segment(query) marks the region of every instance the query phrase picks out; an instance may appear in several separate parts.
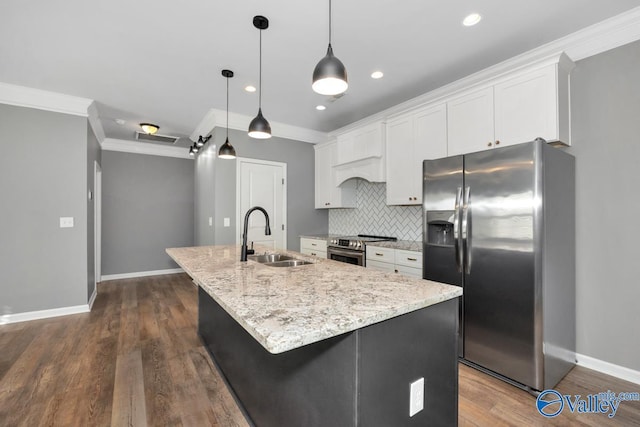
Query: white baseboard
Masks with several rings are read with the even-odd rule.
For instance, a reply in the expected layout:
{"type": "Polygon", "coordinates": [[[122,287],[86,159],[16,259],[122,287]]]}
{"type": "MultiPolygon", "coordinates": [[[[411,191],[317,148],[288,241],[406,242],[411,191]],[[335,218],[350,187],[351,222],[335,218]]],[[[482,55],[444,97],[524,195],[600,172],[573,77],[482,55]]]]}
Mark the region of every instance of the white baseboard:
{"type": "Polygon", "coordinates": [[[148,271],[127,273],[118,274],[106,275],[101,276],[101,281],[115,280],[151,276],[170,274],[182,273],[185,271],[181,268],[175,268],[177,269],[156,270],[152,271],[148,271]]]}
{"type": "MultiPolygon", "coordinates": [[[[623,380],[635,383],[640,385],[640,372],[632,369],[617,365],[588,356],[582,354],[576,353],[577,365],[619,378],[623,380]]],[[[623,392],[627,390],[619,390],[623,392]]]]}
{"type": "Polygon", "coordinates": [[[35,311],[11,314],[6,314],[0,317],[0,324],[7,324],[56,317],[82,313],[86,313],[90,311],[90,306],[87,304],[82,305],[43,310],[35,311]]]}
{"type": "Polygon", "coordinates": [[[91,310],[97,296],[97,283],[96,283],[92,294],[88,302],[89,311],[91,310]]]}

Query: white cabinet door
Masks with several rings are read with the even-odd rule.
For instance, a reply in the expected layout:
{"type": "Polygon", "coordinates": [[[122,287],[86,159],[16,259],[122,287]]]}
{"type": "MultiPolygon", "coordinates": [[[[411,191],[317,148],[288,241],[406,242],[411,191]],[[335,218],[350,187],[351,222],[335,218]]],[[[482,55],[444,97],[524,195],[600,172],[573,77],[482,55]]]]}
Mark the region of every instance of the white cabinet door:
{"type": "Polygon", "coordinates": [[[331,181],[332,156],[335,149],[335,144],[329,144],[321,146],[317,146],[315,150],[315,208],[328,208],[331,201],[331,181]]]}
{"type": "Polygon", "coordinates": [[[335,172],[333,167],[336,162],[337,148],[335,142],[315,146],[315,209],[355,207],[355,181],[346,182],[337,187],[335,184],[335,172]]]}
{"type": "Polygon", "coordinates": [[[447,102],[448,155],[451,156],[478,151],[493,147],[494,135],[493,87],[484,89],[466,94],[447,102]]]}
{"type": "Polygon", "coordinates": [[[415,178],[415,174],[411,166],[415,169],[414,148],[414,122],[412,114],[388,121],[386,126],[387,130],[387,144],[386,148],[387,162],[386,203],[389,205],[402,205],[411,204],[415,186],[414,182],[415,178]]]}
{"type": "Polygon", "coordinates": [[[537,137],[541,137],[548,141],[555,141],[559,140],[557,95],[556,88],[556,65],[549,65],[545,67],[525,74],[496,85],[494,89],[495,133],[496,146],[510,145],[534,140],[537,137]]]}
{"type": "Polygon", "coordinates": [[[413,204],[422,204],[423,160],[429,160],[447,157],[447,105],[444,103],[421,110],[414,115],[414,146],[413,159],[406,165],[410,165],[411,181],[414,187],[413,192],[413,204]]]}
{"type": "Polygon", "coordinates": [[[422,203],[422,160],[446,157],[447,153],[447,128],[446,105],[445,103],[428,107],[388,121],[387,126],[387,205],[418,205],[422,203]]]}

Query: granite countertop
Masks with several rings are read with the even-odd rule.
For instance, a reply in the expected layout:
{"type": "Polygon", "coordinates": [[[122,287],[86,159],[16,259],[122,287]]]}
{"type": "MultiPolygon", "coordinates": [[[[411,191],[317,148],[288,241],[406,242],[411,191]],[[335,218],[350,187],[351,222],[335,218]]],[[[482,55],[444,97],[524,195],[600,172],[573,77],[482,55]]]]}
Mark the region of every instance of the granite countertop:
{"type": "Polygon", "coordinates": [[[388,241],[374,242],[367,244],[367,246],[376,247],[381,247],[412,251],[421,252],[423,248],[422,242],[412,241],[399,240],[397,241],[388,241]]]}
{"type": "MultiPolygon", "coordinates": [[[[276,251],[314,262],[313,264],[287,268],[276,268],[263,265],[253,261],[240,262],[240,245],[173,248],[165,250],[194,280],[205,291],[220,305],[269,352],[277,354],[345,333],[462,295],[462,288],[454,286],[382,272],[331,260],[308,256],[290,251],[276,251]]],[[[257,248],[255,253],[263,253],[265,248],[257,248]]]]}
{"type": "Polygon", "coordinates": [[[300,238],[304,238],[320,240],[325,240],[327,241],[333,238],[337,238],[342,237],[342,235],[330,234],[325,234],[321,235],[299,235],[300,238]]]}

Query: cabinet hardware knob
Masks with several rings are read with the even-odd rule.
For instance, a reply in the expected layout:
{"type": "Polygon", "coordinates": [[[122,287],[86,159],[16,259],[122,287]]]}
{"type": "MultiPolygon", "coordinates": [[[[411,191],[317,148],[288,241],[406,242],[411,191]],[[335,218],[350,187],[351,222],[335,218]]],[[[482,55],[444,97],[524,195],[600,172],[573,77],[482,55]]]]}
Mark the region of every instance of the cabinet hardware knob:
{"type": "Polygon", "coordinates": [[[317,256],[317,254],[313,252],[311,252],[311,255],[316,256],[317,256]]]}
{"type": "Polygon", "coordinates": [[[394,269],[395,274],[396,273],[398,273],[400,272],[396,269],[394,269]]]}
{"type": "Polygon", "coordinates": [[[487,145],[489,147],[493,146],[492,145],[492,142],[488,142],[487,145]]]}
{"type": "Polygon", "coordinates": [[[498,145],[500,144],[500,141],[498,140],[496,140],[495,144],[498,145]]]}

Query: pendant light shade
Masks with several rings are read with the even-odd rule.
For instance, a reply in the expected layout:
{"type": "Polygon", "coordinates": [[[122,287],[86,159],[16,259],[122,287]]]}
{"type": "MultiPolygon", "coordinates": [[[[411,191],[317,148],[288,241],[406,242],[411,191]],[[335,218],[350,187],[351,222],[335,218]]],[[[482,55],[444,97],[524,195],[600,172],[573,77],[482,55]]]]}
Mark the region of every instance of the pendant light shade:
{"type": "Polygon", "coordinates": [[[235,159],[236,157],[236,153],[234,147],[229,143],[228,136],[227,137],[225,143],[221,146],[218,153],[218,157],[224,159],[235,159]]]}
{"type": "Polygon", "coordinates": [[[222,70],[222,74],[227,80],[227,90],[226,119],[226,139],[225,143],[221,146],[218,153],[218,157],[224,159],[236,159],[236,153],[234,147],[229,143],[228,134],[229,100],[229,79],[233,77],[234,75],[233,71],[224,69],[226,70],[222,70]]]}
{"type": "Polygon", "coordinates": [[[345,92],[348,87],[347,72],[345,66],[338,58],[334,56],[331,41],[331,0],[329,0],[329,42],[326,56],[320,60],[314,69],[312,83],[312,89],[316,92],[323,95],[336,95],[345,92]]]}
{"type": "Polygon", "coordinates": [[[248,131],[248,135],[253,138],[260,139],[266,139],[271,138],[271,128],[269,123],[263,116],[261,108],[262,86],[262,30],[267,29],[269,25],[269,22],[267,18],[263,16],[258,15],[253,18],[253,25],[260,30],[259,55],[259,110],[257,115],[250,123],[248,131]]]}
{"type": "Polygon", "coordinates": [[[248,135],[253,138],[260,139],[266,139],[271,138],[271,128],[269,123],[263,116],[261,108],[259,108],[258,114],[251,122],[249,128],[248,135]]]}

